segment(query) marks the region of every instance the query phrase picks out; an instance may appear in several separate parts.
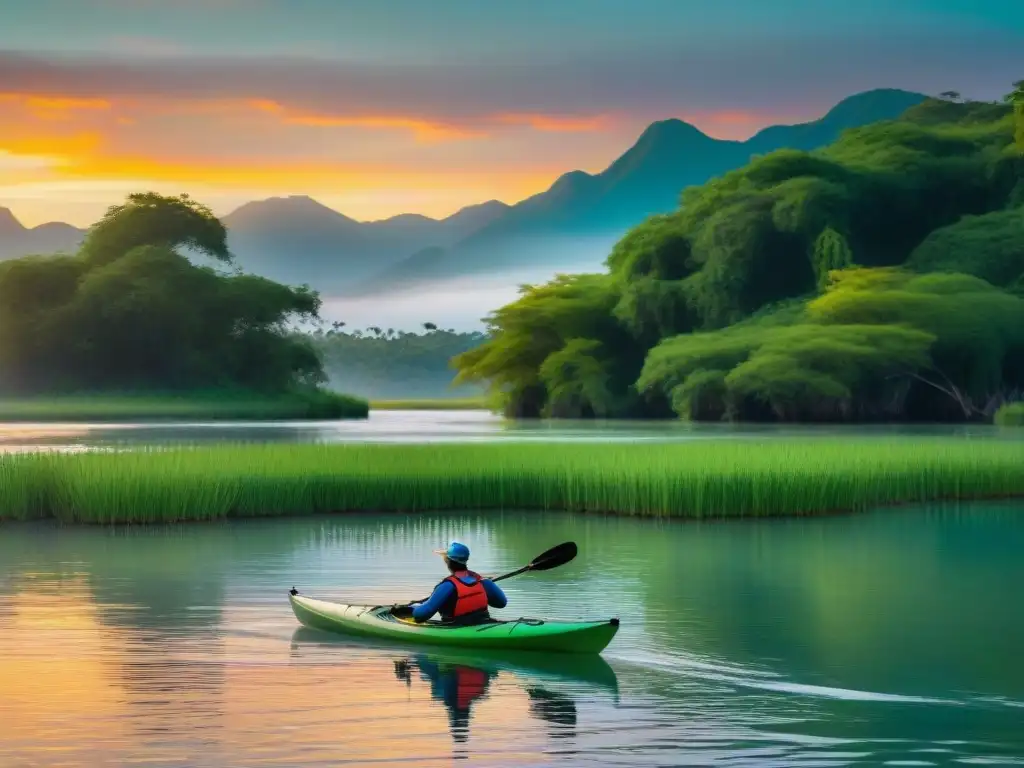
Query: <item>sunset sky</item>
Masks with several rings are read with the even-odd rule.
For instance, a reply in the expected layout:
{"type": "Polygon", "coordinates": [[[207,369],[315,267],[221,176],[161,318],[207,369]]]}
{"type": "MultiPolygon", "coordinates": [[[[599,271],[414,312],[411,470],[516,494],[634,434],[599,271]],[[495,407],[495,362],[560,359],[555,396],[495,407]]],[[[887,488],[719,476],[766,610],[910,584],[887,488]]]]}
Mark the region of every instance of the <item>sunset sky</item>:
{"type": "Polygon", "coordinates": [[[1024,72],[1024,2],[1009,0],[521,0],[514,2],[386,0],[0,0],[0,201],[29,226],[57,219],[85,226],[130,191],[189,192],[222,215],[248,199],[305,193],[359,220],[410,212],[444,216],[468,204],[496,198],[510,203],[542,190],[567,169],[600,170],[630,145],[649,121],[683,117],[715,137],[744,138],[767,124],[813,119],[847,94],[880,86],[936,93],[950,88],[976,98],[999,98],[1024,72]]]}

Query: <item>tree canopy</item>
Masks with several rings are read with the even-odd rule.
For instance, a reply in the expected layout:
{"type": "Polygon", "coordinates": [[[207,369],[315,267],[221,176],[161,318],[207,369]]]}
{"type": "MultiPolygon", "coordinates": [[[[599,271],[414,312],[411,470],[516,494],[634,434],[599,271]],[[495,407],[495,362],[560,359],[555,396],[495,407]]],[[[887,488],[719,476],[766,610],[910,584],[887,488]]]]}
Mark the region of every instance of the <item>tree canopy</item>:
{"type": "Polygon", "coordinates": [[[1020,358],[1019,317],[1024,272],[1024,160],[1014,145],[1024,102],[1019,82],[1011,104],[932,99],[910,109],[901,118],[849,130],[834,144],[813,152],[784,150],[753,158],[747,166],[682,192],[678,211],[652,217],[627,233],[609,253],[606,274],[562,276],[548,284],[523,288],[520,298],[492,314],[487,341],[452,360],[461,380],[485,383],[504,400],[507,414],[527,416],[668,416],[794,420],[827,419],[982,418],[1023,384],[1014,361],[1020,358]]]}
{"type": "Polygon", "coordinates": [[[91,230],[76,255],[30,256],[0,263],[0,384],[10,393],[241,388],[272,392],[315,386],[325,379],[315,348],[288,332],[288,321],[316,318],[320,308],[320,297],[306,287],[291,288],[254,275],[217,273],[212,267],[193,264],[179,249],[230,262],[224,226],[208,209],[185,196],[168,197],[149,193],[130,195],[125,205],[115,206],[91,230]]]}
{"type": "Polygon", "coordinates": [[[1024,153],[1024,80],[1019,80],[1014,83],[1014,90],[1007,97],[1007,101],[1013,106],[1015,119],[1015,140],[1018,148],[1024,153]]]}

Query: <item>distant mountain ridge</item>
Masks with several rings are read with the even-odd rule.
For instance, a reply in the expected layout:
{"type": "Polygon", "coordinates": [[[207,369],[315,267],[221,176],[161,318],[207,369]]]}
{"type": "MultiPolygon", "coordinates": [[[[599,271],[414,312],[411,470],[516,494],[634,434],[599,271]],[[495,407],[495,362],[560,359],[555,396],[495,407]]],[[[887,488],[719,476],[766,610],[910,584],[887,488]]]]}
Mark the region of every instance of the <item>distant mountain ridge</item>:
{"type": "Polygon", "coordinates": [[[818,120],[790,126],[771,126],[745,141],[717,140],[684,121],[672,119],[651,123],[634,145],[602,172],[592,175],[578,170],[562,175],[548,190],[512,206],[506,214],[444,252],[416,253],[355,289],[354,293],[374,293],[427,281],[548,263],[568,270],[576,264],[599,262],[625,231],[651,215],[676,210],[682,190],[745,165],[754,156],[785,148],[811,150],[833,143],[845,129],[894,118],[926,99],[927,95],[892,89],[881,89],[857,94],[841,101],[818,120]],[[574,242],[585,235],[583,248],[574,242]]]}
{"type": "Polygon", "coordinates": [[[50,253],[76,250],[84,235],[84,231],[62,222],[49,222],[30,228],[23,226],[9,209],[0,207],[0,260],[7,259],[34,253],[50,253]]]}
{"type": "MultiPolygon", "coordinates": [[[[381,221],[359,222],[304,196],[280,197],[246,203],[222,219],[229,231],[229,246],[242,268],[289,284],[308,283],[326,296],[372,295],[433,281],[540,266],[568,271],[580,263],[598,263],[621,234],[650,215],[675,210],[683,187],[696,185],[746,164],[753,156],[784,148],[811,150],[832,142],[846,129],[896,117],[927,98],[924,94],[892,89],[876,89],[845,98],[815,122],[767,127],[745,141],[715,140],[688,123],[673,118],[648,125],[631,148],[598,174],[574,170],[560,176],[549,189],[511,206],[496,200],[469,206],[442,220],[415,214],[401,214],[381,221]]],[[[0,260],[33,253],[75,250],[86,232],[58,221],[27,229],[6,209],[0,207],[0,260]]]]}
{"type": "Polygon", "coordinates": [[[497,200],[466,207],[446,218],[438,220],[417,214],[402,214],[380,221],[358,222],[307,197],[294,196],[247,203],[222,219],[229,232],[229,246],[243,268],[273,279],[289,283],[306,282],[326,293],[336,293],[341,287],[355,284],[423,247],[447,248],[504,215],[509,206],[497,200]]]}

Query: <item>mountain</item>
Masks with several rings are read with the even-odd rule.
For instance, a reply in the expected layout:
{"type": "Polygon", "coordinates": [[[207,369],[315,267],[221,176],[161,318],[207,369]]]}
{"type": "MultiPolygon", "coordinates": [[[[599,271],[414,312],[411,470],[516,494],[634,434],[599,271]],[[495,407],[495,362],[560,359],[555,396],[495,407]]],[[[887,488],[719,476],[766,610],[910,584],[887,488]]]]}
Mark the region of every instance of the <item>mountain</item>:
{"type": "Polygon", "coordinates": [[[415,214],[404,214],[380,221],[358,222],[307,197],[294,196],[247,203],[223,219],[229,234],[229,247],[242,268],[276,280],[291,283],[305,282],[327,293],[370,276],[406,257],[410,252],[425,247],[449,247],[501,216],[509,207],[502,202],[493,201],[465,208],[444,219],[438,220],[415,214]]]}
{"type": "MultiPolygon", "coordinates": [[[[510,208],[507,204],[494,200],[466,207],[446,218],[438,220],[415,214],[405,214],[378,221],[358,222],[306,196],[290,196],[246,203],[222,219],[228,231],[229,247],[242,269],[292,284],[304,282],[327,291],[371,275],[382,268],[397,262],[424,246],[442,249],[452,245],[495,220],[510,208]]],[[[31,254],[76,250],[86,232],[64,223],[49,223],[30,229],[23,226],[7,208],[0,208],[0,260],[31,254]]]]}
{"type": "Polygon", "coordinates": [[[85,231],[61,222],[50,222],[31,228],[24,227],[9,209],[0,207],[0,260],[36,253],[74,252],[84,237],[85,231]]]}
{"type": "MultiPolygon", "coordinates": [[[[745,141],[715,140],[688,123],[673,118],[648,125],[632,147],[597,175],[574,170],[560,176],[548,190],[510,206],[495,200],[467,207],[442,220],[407,213],[379,221],[359,222],[304,196],[280,197],[247,203],[223,218],[231,250],[242,268],[290,284],[308,283],[326,296],[372,296],[437,280],[530,270],[535,273],[597,268],[623,233],[650,215],[675,210],[683,187],[696,185],[748,163],[752,156],[784,148],[810,150],[831,143],[846,129],[896,117],[927,98],[921,94],[886,88],[857,94],[838,103],[821,118],[804,124],[772,126],[745,141]]],[[[75,250],[85,231],[58,222],[25,229],[8,210],[0,207],[0,259],[35,253],[75,250]]]]}
{"type": "Polygon", "coordinates": [[[746,141],[715,140],[688,123],[673,118],[650,124],[630,149],[603,171],[593,175],[577,170],[561,176],[550,189],[512,206],[507,213],[440,254],[436,248],[426,253],[419,251],[345,292],[367,295],[434,280],[541,265],[567,270],[579,264],[591,268],[599,264],[624,232],[650,215],[676,210],[682,188],[698,184],[747,164],[753,156],[785,148],[811,150],[832,143],[846,129],[896,117],[928,98],[924,95],[890,88],[859,93],[840,102],[821,118],[808,123],[768,127],[746,141]]]}

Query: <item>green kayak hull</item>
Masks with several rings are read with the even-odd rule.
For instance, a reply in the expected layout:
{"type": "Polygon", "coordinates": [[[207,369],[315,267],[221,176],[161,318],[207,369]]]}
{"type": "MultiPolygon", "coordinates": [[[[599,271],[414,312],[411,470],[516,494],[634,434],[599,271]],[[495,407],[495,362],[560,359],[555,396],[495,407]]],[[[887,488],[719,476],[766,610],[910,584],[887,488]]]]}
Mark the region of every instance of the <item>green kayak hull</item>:
{"type": "Polygon", "coordinates": [[[310,628],[366,637],[384,638],[418,644],[491,650],[530,651],[588,654],[598,654],[606,648],[618,631],[619,621],[615,618],[602,621],[572,622],[525,618],[513,620],[494,620],[473,626],[453,626],[437,621],[429,621],[421,624],[392,616],[388,606],[349,605],[324,601],[289,593],[291,608],[301,624],[310,628]]]}

